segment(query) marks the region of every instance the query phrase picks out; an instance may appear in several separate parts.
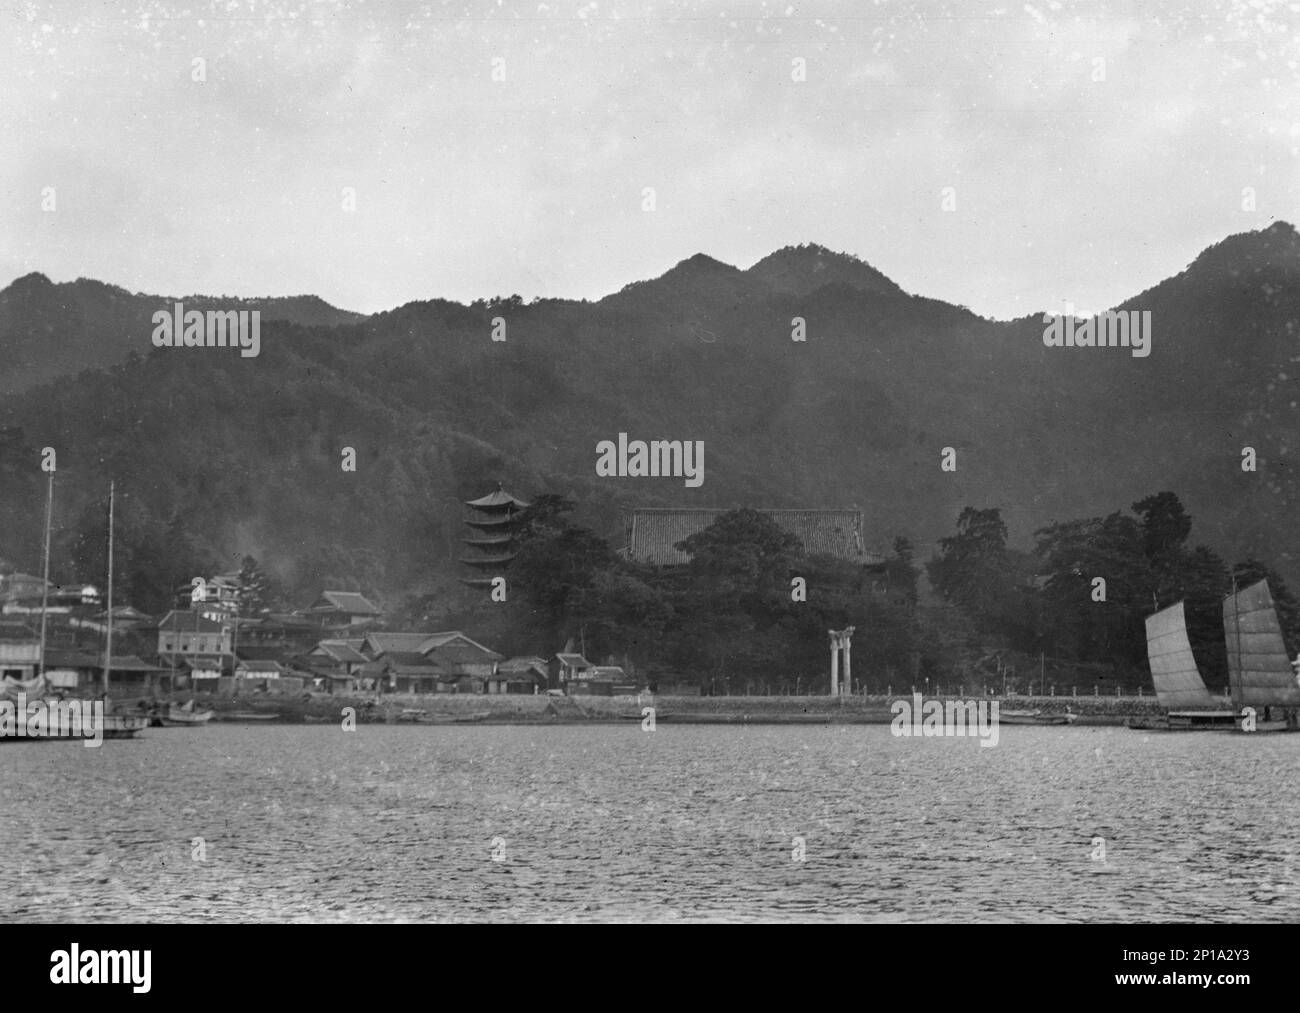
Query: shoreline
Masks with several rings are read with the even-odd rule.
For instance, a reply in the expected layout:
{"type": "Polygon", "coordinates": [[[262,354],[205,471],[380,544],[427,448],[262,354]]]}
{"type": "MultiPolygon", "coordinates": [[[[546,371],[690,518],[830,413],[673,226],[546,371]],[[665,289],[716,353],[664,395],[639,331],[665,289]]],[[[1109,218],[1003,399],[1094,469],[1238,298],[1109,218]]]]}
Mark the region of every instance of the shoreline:
{"type": "MultiPolygon", "coordinates": [[[[889,724],[892,719],[891,702],[911,696],[870,695],[839,699],[826,696],[782,697],[728,697],[656,696],[645,692],[639,696],[598,697],[496,696],[463,694],[359,696],[312,694],[220,697],[194,693],[196,707],[215,710],[213,722],[240,722],[240,714],[275,714],[274,720],[243,719],[250,724],[329,724],[343,721],[346,708],[353,708],[356,724],[495,725],[625,724],[642,721],[644,707],[654,707],[656,724],[763,725],[889,724]]],[[[1067,705],[1078,717],[1073,726],[1123,726],[1130,717],[1149,717],[1163,714],[1154,697],[938,697],[925,698],[943,700],[985,700],[999,703],[1000,710],[1041,711],[1044,715],[1065,714],[1067,705]]],[[[176,699],[189,699],[191,695],[177,694],[176,699]]]]}

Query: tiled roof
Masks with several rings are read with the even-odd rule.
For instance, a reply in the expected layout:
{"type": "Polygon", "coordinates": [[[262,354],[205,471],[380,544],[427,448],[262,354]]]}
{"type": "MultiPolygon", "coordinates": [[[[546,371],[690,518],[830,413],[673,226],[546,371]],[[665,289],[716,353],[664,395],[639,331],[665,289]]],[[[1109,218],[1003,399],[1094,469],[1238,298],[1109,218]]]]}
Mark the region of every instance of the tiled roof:
{"type": "Polygon", "coordinates": [[[389,673],[396,676],[431,678],[441,681],[452,681],[457,677],[450,674],[437,667],[426,664],[389,664],[388,669],[389,673]]]}
{"type": "Polygon", "coordinates": [[[287,628],[317,629],[318,622],[309,617],[295,614],[277,613],[267,613],[267,620],[287,628]]]}
{"type": "MultiPolygon", "coordinates": [[[[365,663],[368,659],[349,642],[338,640],[324,640],[319,643],[313,651],[327,656],[335,661],[345,663],[365,663]]],[[[357,641],[358,645],[363,642],[357,641]]]]}
{"type": "Polygon", "coordinates": [[[323,591],[321,597],[328,605],[319,604],[313,605],[311,611],[327,611],[331,608],[352,615],[371,615],[376,616],[381,614],[380,610],[362,595],[354,592],[336,591],[323,591]]]}
{"type": "Polygon", "coordinates": [[[288,649],[282,648],[254,646],[248,647],[236,646],[236,653],[240,661],[271,661],[285,663],[289,660],[292,652],[288,649]]]}
{"type": "Polygon", "coordinates": [[[47,647],[45,654],[45,665],[46,669],[57,668],[88,669],[102,668],[102,661],[95,656],[75,650],[52,648],[47,647]]]}
{"type": "MultiPolygon", "coordinates": [[[[719,509],[636,508],[625,517],[628,555],[635,561],[660,566],[680,565],[690,562],[687,554],[676,548],[676,544],[705,529],[727,510],[719,509]]],[[[859,563],[872,564],[883,562],[883,557],[864,549],[862,539],[862,515],[860,510],[757,510],[800,539],[805,553],[809,555],[824,554],[859,563]]]]}
{"type": "Polygon", "coordinates": [[[476,644],[466,644],[454,642],[425,651],[424,655],[436,664],[450,665],[465,664],[484,664],[501,659],[502,655],[476,644]]]}
{"type": "Polygon", "coordinates": [[[591,663],[586,660],[583,656],[577,654],[567,653],[558,653],[555,657],[560,661],[562,665],[583,669],[591,667],[591,663]]]}
{"type": "MultiPolygon", "coordinates": [[[[224,655],[184,655],[176,658],[181,667],[192,669],[209,670],[213,669],[224,670],[224,655]]],[[[170,656],[160,655],[160,659],[170,656]]]]}
{"type": "Polygon", "coordinates": [[[368,635],[364,640],[366,647],[377,655],[392,652],[418,652],[423,644],[429,639],[430,634],[411,632],[376,632],[368,635]]]}
{"type": "Polygon", "coordinates": [[[472,646],[485,654],[490,655],[495,659],[499,659],[503,656],[470,638],[459,631],[445,631],[427,635],[425,641],[420,645],[419,650],[426,655],[435,649],[457,644],[472,646]]]}
{"type": "Polygon", "coordinates": [[[498,666],[498,672],[505,673],[522,672],[536,668],[546,673],[547,665],[545,659],[538,656],[517,656],[501,662],[498,666]]]}
{"type": "Polygon", "coordinates": [[[0,622],[0,640],[24,642],[30,640],[39,640],[39,631],[33,629],[25,623],[11,622],[0,622]]]}
{"type": "Polygon", "coordinates": [[[149,664],[136,656],[130,655],[125,655],[118,657],[113,657],[110,662],[110,673],[115,672],[152,672],[164,670],[161,666],[149,664]]]}
{"type": "Polygon", "coordinates": [[[383,660],[392,669],[403,669],[420,668],[431,673],[439,670],[439,666],[424,655],[417,652],[392,651],[385,654],[383,660]]]}
{"type": "Polygon", "coordinates": [[[161,631],[171,633],[199,632],[204,633],[221,633],[224,629],[222,624],[206,618],[194,611],[182,610],[172,610],[158,622],[158,627],[161,631]]]}

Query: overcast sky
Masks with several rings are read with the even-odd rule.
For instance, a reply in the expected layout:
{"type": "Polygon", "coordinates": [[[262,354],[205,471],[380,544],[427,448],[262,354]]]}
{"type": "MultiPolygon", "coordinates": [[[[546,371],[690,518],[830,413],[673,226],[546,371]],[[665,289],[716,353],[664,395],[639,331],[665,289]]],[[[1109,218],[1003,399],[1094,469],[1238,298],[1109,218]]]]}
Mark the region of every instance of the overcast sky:
{"type": "Polygon", "coordinates": [[[498,294],[597,298],[700,252],[744,268],[781,246],[811,241],[864,258],[904,287],[1002,319],[1073,304],[1099,311],[1181,270],[1202,248],[1228,235],[1300,216],[1300,2],[1080,4],[947,2],[507,3],[8,4],[0,17],[0,285],[33,270],[62,282],[83,275],[153,294],[316,295],[364,313],[436,296],[466,300],[498,294]],[[1245,187],[1254,188],[1256,211],[1242,210],[1245,187]],[[344,210],[346,187],[355,191],[356,211],[344,210]]]}

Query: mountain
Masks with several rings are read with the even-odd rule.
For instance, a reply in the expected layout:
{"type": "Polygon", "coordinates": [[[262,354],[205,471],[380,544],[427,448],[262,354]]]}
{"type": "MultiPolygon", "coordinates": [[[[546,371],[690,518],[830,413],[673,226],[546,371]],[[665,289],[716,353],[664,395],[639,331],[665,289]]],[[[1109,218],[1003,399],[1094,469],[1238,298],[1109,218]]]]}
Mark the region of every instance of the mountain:
{"type": "Polygon", "coordinates": [[[762,259],[747,270],[746,275],[771,292],[808,295],[828,285],[841,284],[869,293],[899,295],[903,292],[894,282],[876,269],[852,256],[834,252],[814,244],[810,246],[786,247],[762,259]]]}
{"type": "Polygon", "coordinates": [[[122,288],[83,278],[69,283],[56,284],[38,272],[17,279],[0,293],[0,349],[4,350],[6,367],[0,378],[0,394],[9,394],[67,373],[106,367],[121,361],[132,351],[143,354],[151,348],[152,314],[183,300],[187,309],[260,310],[263,321],[284,320],[306,325],[327,327],[359,321],[363,316],[334,308],[315,296],[239,299],[200,296],[176,297],[133,294],[122,288]]]}
{"type": "MultiPolygon", "coordinates": [[[[158,301],[87,281],[55,287],[38,275],[18,280],[0,298],[26,325],[0,327],[0,354],[30,363],[0,407],[0,556],[28,569],[39,564],[40,447],[59,448],[56,563],[67,573],[97,574],[103,490],[117,477],[123,550],[185,584],[203,559],[229,567],[248,551],[302,595],[328,581],[362,588],[390,600],[422,588],[453,596],[463,528],[460,503],[503,483],[519,496],[561,492],[580,502],[577,519],[622,545],[622,509],[635,505],[862,507],[869,542],[883,547],[905,534],[926,554],[966,505],[1001,508],[1014,544],[1027,548],[1034,530],[1053,521],[1110,513],[1159,490],[1175,490],[1195,521],[1192,536],[1235,560],[1253,555],[1300,584],[1296,538],[1300,281],[1300,241],[1293,226],[1283,224],[1226,238],[1180,272],[1119,307],[1151,313],[1151,355],[1137,358],[1127,348],[1045,347],[1042,315],[1002,323],[904,291],[869,264],[814,246],[786,248],[743,271],[701,254],[596,302],[417,302],[359,320],[319,304],[323,319],[263,317],[261,356],[247,359],[220,349],[151,349],[123,362],[128,343],[110,310],[77,316],[82,304],[158,307],[158,301]],[[601,478],[595,474],[596,444],[627,437],[704,441],[705,482],[693,489],[680,478],[601,478]],[[358,471],[342,472],[339,454],[356,448],[358,471]],[[1255,448],[1258,471],[1242,472],[1243,447],[1255,448]],[[790,340],[793,317],[806,320],[807,341],[790,340]],[[944,447],[956,450],[957,471],[940,470],[944,447]],[[495,317],[508,321],[506,341],[491,340],[495,317]]],[[[157,591],[142,585],[133,593],[142,608],[157,591]]]]}

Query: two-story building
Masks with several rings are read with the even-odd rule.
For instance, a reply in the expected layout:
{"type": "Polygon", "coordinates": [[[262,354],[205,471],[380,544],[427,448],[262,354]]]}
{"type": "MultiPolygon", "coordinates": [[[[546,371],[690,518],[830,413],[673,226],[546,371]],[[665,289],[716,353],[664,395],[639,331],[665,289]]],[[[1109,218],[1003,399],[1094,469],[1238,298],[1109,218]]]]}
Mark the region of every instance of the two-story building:
{"type": "Polygon", "coordinates": [[[157,636],[158,640],[157,653],[161,664],[169,668],[183,668],[194,682],[194,688],[201,689],[209,682],[233,671],[232,632],[228,624],[216,621],[196,611],[172,610],[159,621],[157,636]]]}

